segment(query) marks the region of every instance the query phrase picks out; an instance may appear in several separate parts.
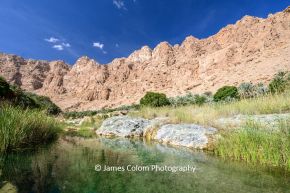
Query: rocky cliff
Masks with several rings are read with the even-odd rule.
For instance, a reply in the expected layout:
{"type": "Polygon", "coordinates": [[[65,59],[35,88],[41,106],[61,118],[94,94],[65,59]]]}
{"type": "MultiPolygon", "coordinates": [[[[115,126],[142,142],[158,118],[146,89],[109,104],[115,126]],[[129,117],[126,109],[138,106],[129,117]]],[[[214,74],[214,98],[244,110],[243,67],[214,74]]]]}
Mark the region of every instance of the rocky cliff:
{"type": "Polygon", "coordinates": [[[4,76],[9,82],[17,84],[26,90],[51,97],[52,100],[65,110],[89,110],[135,103],[148,91],[156,91],[165,93],[170,96],[182,95],[187,92],[200,93],[207,91],[214,91],[224,85],[237,85],[242,82],[268,82],[278,70],[290,70],[290,6],[283,11],[269,16],[265,19],[248,16],[244,17],[233,25],[229,25],[220,30],[217,34],[205,39],[198,39],[192,36],[188,37],[179,45],[173,46],[166,42],[160,42],[153,50],[146,46],[134,52],[127,58],[118,58],[107,64],[100,64],[87,57],[81,57],[72,67],[61,61],[45,61],[27,60],[14,55],[0,54],[0,75],[4,76]]]}

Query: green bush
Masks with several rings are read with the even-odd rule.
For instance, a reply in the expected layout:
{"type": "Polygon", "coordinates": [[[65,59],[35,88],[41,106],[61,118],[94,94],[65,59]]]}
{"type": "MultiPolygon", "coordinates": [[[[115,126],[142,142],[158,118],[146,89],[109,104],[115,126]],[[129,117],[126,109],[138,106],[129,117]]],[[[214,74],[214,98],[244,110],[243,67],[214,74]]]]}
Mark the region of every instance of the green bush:
{"type": "Polygon", "coordinates": [[[2,77],[0,75],[0,98],[5,98],[12,97],[13,95],[13,93],[11,89],[10,91],[10,86],[8,82],[6,82],[6,80],[2,77]]]}
{"type": "Polygon", "coordinates": [[[35,100],[22,91],[18,86],[13,85],[9,87],[13,92],[14,93],[14,97],[11,99],[7,99],[10,100],[13,104],[14,105],[19,106],[23,108],[28,108],[32,109],[36,108],[40,108],[40,105],[37,104],[35,100]]]}
{"type": "Polygon", "coordinates": [[[200,105],[202,105],[207,102],[207,97],[203,95],[195,95],[194,99],[195,97],[195,104],[200,105]]]}
{"type": "Polygon", "coordinates": [[[14,89],[15,95],[14,99],[12,99],[13,104],[17,106],[19,106],[25,109],[27,108],[32,109],[37,109],[44,110],[47,114],[52,115],[59,115],[57,114],[61,113],[61,109],[51,101],[48,97],[42,96],[37,95],[32,93],[24,92],[20,89],[14,89]]]}
{"type": "Polygon", "coordinates": [[[269,84],[269,88],[271,93],[280,93],[285,91],[288,86],[289,88],[289,81],[290,83],[289,77],[290,77],[288,73],[287,72],[280,72],[276,74],[273,79],[269,84]],[[288,77],[287,75],[288,74],[288,77]]]}
{"type": "Polygon", "coordinates": [[[4,100],[12,105],[22,107],[20,108],[27,109],[38,109],[46,111],[46,113],[52,115],[56,115],[60,113],[61,109],[51,101],[48,97],[40,96],[31,93],[25,92],[24,93],[22,89],[15,85],[9,85],[9,84],[4,78],[0,77],[0,98],[4,99],[4,100]]]}
{"type": "Polygon", "coordinates": [[[170,103],[168,99],[165,94],[161,93],[147,92],[145,96],[140,100],[140,105],[144,106],[159,107],[163,106],[170,105],[170,103]]]}
{"type": "Polygon", "coordinates": [[[36,105],[39,108],[46,110],[47,114],[54,115],[59,115],[57,114],[61,113],[61,109],[51,101],[49,97],[44,96],[40,96],[35,94],[30,93],[26,93],[26,96],[35,101],[36,105]]]}
{"type": "Polygon", "coordinates": [[[235,99],[239,98],[238,91],[238,89],[234,86],[225,86],[221,88],[217,90],[217,91],[214,95],[214,101],[216,102],[220,101],[224,101],[228,100],[235,99]]]}

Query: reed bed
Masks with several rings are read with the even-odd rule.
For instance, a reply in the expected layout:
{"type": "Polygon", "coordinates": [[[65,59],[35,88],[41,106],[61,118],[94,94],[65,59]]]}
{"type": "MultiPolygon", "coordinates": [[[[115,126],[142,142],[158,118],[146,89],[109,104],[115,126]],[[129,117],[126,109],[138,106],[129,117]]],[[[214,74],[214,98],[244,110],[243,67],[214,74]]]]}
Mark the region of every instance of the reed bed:
{"type": "Polygon", "coordinates": [[[58,134],[61,130],[61,125],[54,118],[47,116],[44,112],[35,110],[24,110],[18,107],[13,107],[8,105],[4,105],[0,107],[0,153],[16,150],[34,148],[38,146],[43,144],[47,144],[53,141],[57,138],[58,134]]]}

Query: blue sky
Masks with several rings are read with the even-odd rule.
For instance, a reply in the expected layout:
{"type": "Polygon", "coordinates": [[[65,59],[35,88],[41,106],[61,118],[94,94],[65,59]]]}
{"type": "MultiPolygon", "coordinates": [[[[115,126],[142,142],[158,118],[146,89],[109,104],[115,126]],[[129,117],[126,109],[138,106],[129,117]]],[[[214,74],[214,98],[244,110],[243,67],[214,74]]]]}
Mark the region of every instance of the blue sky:
{"type": "Polygon", "coordinates": [[[268,14],[283,10],[290,4],[290,0],[81,0],[0,0],[0,52],[11,53],[28,58],[50,60],[64,60],[72,65],[81,56],[85,55],[95,59],[101,63],[107,63],[117,57],[126,57],[133,51],[145,45],[147,45],[153,48],[161,41],[167,41],[172,45],[181,43],[187,35],[192,35],[198,38],[204,38],[214,34],[228,24],[234,23],[246,14],[261,17],[267,17],[268,14]]]}

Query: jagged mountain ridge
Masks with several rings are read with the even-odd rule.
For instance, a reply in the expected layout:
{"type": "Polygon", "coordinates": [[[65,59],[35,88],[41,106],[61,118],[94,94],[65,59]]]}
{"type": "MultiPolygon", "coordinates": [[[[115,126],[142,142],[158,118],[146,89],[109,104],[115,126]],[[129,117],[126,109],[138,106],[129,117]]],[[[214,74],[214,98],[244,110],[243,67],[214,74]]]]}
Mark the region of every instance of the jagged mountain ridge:
{"type": "Polygon", "coordinates": [[[0,75],[4,76],[10,83],[14,83],[29,91],[48,96],[64,110],[89,110],[135,103],[148,91],[156,91],[165,93],[170,96],[182,95],[187,92],[200,93],[207,91],[214,91],[224,85],[237,85],[243,82],[268,82],[278,70],[290,70],[290,6],[284,11],[269,15],[266,19],[246,16],[232,25],[228,25],[212,36],[205,39],[199,39],[189,36],[179,45],[172,46],[166,42],[161,42],[152,51],[147,45],[134,52],[127,58],[117,58],[107,65],[102,65],[87,57],[80,57],[72,67],[62,61],[53,61],[27,60],[15,55],[0,54],[0,75]]]}

